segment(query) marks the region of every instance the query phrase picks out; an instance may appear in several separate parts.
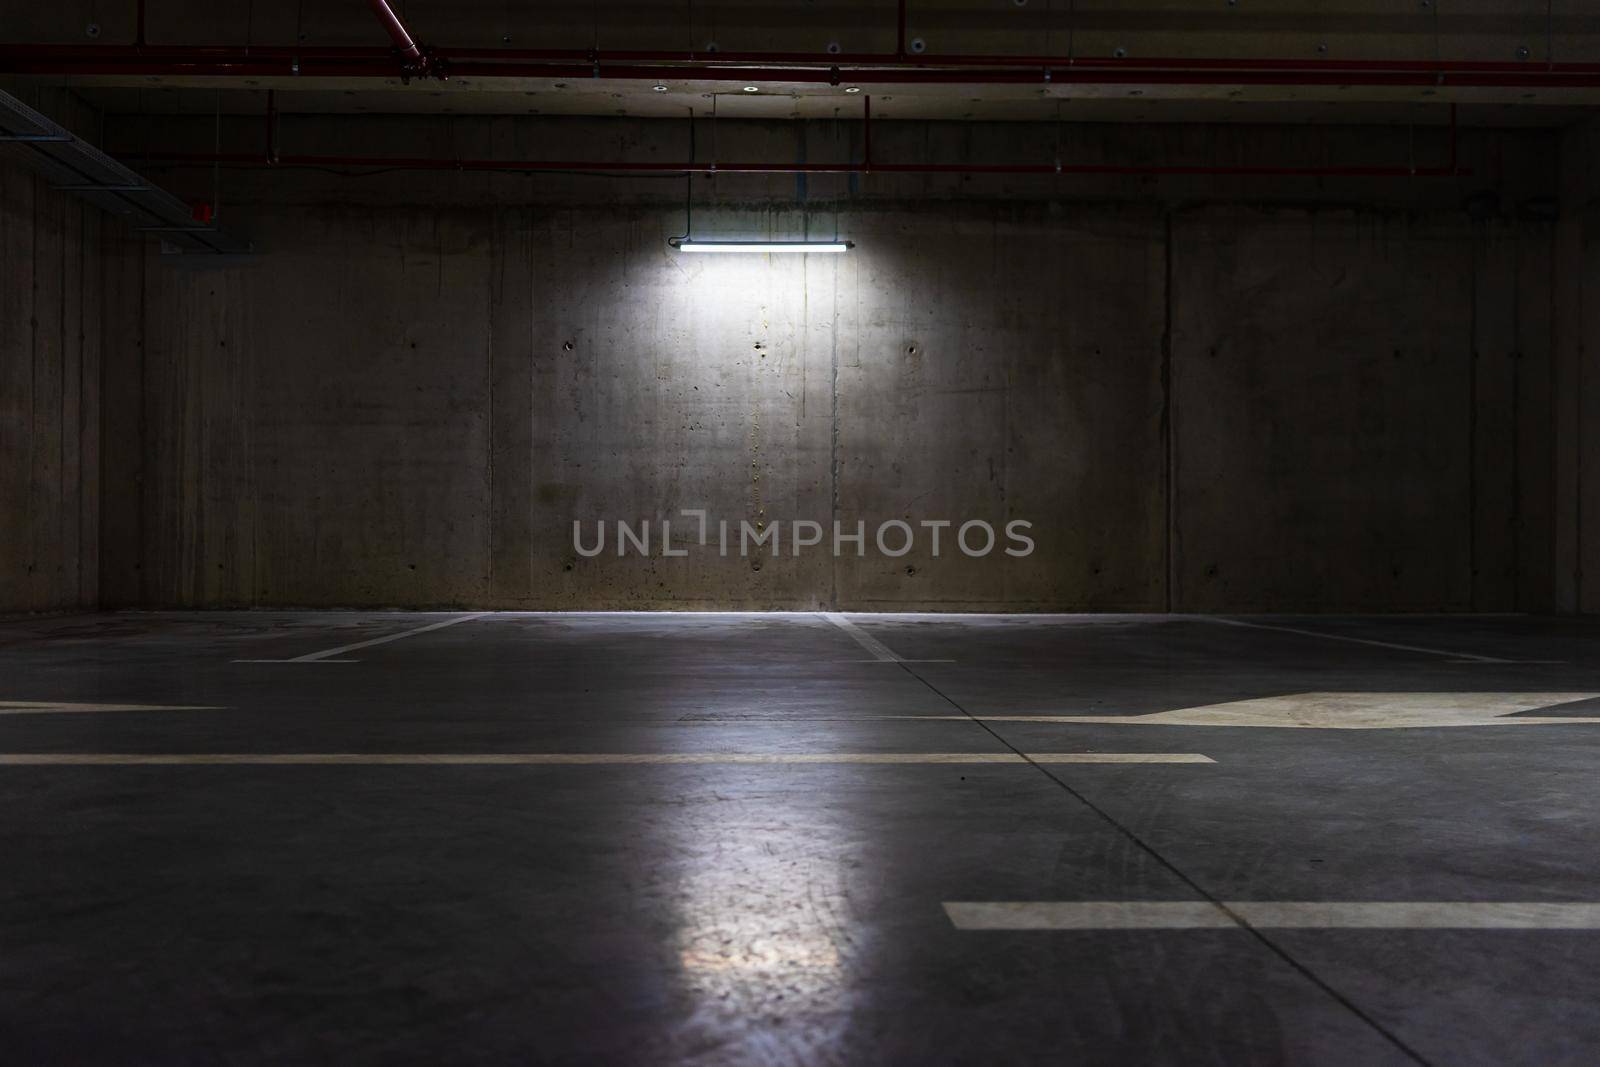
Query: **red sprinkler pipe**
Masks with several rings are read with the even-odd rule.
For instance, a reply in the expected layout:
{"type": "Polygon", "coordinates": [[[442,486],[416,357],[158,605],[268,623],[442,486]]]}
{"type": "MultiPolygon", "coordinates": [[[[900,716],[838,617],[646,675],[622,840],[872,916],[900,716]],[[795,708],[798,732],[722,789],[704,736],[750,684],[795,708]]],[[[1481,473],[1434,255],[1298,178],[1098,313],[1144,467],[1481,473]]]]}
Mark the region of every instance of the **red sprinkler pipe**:
{"type": "MultiPolygon", "coordinates": [[[[1368,73],[1454,74],[1459,73],[1520,75],[1532,78],[1547,74],[1598,74],[1600,63],[1460,60],[1365,60],[1258,58],[1168,58],[962,54],[917,54],[900,56],[890,53],[829,54],[806,52],[722,52],[711,54],[689,51],[479,48],[450,48],[446,53],[453,62],[490,61],[641,63],[686,64],[710,68],[720,65],[806,65],[847,70],[875,67],[937,68],[942,67],[1024,67],[1033,70],[1063,67],[1085,70],[1340,72],[1360,77],[1368,73]]],[[[239,46],[193,45],[152,45],[0,44],[0,59],[80,59],[157,58],[228,61],[251,57],[307,57],[378,61],[393,55],[392,50],[366,46],[265,45],[239,46]]]]}
{"type": "MultiPolygon", "coordinates": [[[[675,173],[753,173],[776,174],[810,173],[981,174],[1052,175],[1057,174],[1336,177],[1446,177],[1471,175],[1471,170],[1451,167],[1364,166],[1149,165],[1024,163],[1014,164],[926,163],[874,163],[869,166],[864,162],[816,163],[754,163],[566,160],[446,159],[442,158],[315,155],[279,155],[276,165],[286,167],[338,167],[401,170],[532,172],[675,173]]],[[[191,165],[265,165],[261,154],[171,153],[138,153],[137,161],[191,165]]]]}
{"type": "Polygon", "coordinates": [[[369,0],[369,6],[384,25],[396,48],[402,56],[413,62],[421,62],[422,52],[398,16],[385,0],[369,0]]]}
{"type": "MultiPolygon", "coordinates": [[[[550,79],[605,78],[630,80],[824,84],[888,84],[1275,85],[1346,85],[1404,87],[1600,88],[1600,64],[1455,61],[1306,61],[1279,59],[1154,59],[988,56],[843,56],[800,53],[750,53],[709,56],[671,52],[582,53],[566,50],[461,49],[439,53],[418,45],[383,0],[369,1],[400,29],[395,39],[403,75],[445,75],[550,79]]],[[[0,45],[0,73],[61,75],[394,77],[395,51],[340,47],[302,47],[0,45]]]]}
{"type": "Polygon", "coordinates": [[[442,67],[427,50],[418,45],[401,20],[386,0],[369,0],[369,6],[382,22],[402,60],[402,79],[408,81],[411,76],[447,78],[442,67]]]}

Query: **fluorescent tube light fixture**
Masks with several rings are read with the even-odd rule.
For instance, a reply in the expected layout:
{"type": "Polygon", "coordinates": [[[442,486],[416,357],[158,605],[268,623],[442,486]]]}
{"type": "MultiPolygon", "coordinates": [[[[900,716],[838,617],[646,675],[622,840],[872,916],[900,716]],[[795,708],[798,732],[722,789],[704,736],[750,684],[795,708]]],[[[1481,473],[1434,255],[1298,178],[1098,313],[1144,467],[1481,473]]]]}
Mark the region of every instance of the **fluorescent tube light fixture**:
{"type": "Polygon", "coordinates": [[[680,252],[699,253],[841,253],[853,248],[853,242],[847,241],[736,241],[679,239],[669,243],[680,252]]]}

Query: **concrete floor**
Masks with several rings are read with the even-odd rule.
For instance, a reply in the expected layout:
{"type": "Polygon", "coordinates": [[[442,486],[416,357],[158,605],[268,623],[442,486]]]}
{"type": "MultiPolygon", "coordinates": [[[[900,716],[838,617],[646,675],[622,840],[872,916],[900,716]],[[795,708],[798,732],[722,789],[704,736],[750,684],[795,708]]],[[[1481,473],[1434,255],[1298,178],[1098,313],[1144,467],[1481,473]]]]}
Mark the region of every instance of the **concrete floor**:
{"type": "Polygon", "coordinates": [[[1594,1063],[1600,1052],[1600,913],[1577,906],[1600,897],[1600,623],[1523,617],[1280,618],[943,616],[212,614],[80,615],[0,623],[0,1036],[11,1062],[1092,1063],[1594,1063]],[[972,716],[1125,718],[1076,724],[972,716]],[[1204,707],[1178,723],[1136,716],[1204,707]],[[994,902],[1047,902],[1033,909],[961,907],[994,902]]]}

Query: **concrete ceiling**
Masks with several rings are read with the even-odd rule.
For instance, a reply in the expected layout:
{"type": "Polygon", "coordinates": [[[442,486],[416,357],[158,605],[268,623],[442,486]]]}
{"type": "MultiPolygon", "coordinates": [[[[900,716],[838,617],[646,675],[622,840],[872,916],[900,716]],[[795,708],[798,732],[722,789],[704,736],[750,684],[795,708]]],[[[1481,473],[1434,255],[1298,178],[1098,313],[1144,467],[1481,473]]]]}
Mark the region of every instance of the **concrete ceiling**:
{"type": "MultiPolygon", "coordinates": [[[[793,0],[702,3],[683,0],[590,0],[578,3],[513,3],[508,0],[394,0],[417,40],[440,49],[616,49],[823,52],[838,48],[842,69],[840,86],[760,81],[754,94],[727,82],[662,79],[663,90],[638,80],[468,77],[403,85],[399,78],[207,77],[135,74],[56,77],[111,113],[261,111],[263,90],[274,88],[283,112],[526,114],[682,118],[689,110],[752,118],[826,118],[858,114],[862,95],[873,96],[874,117],[891,119],[1078,121],[1443,122],[1450,102],[1463,105],[1462,122],[1501,125],[1563,125],[1600,102],[1600,88],[1307,85],[874,84],[848,94],[850,55],[894,53],[899,45],[898,0],[857,3],[793,0]]],[[[955,54],[1320,61],[1428,61],[1600,63],[1600,6],[1592,0],[1144,0],[908,0],[904,39],[928,61],[955,54]]],[[[145,40],[153,46],[383,47],[388,38],[363,2],[255,4],[252,0],[146,0],[145,40]]],[[[49,4],[12,4],[7,31],[9,40],[74,46],[126,44],[137,36],[134,0],[64,0],[49,4]]]]}
{"type": "MultiPolygon", "coordinates": [[[[1173,56],[1516,60],[1524,48],[1529,61],[1600,62],[1600,14],[1592,0],[1008,0],[907,0],[906,36],[923,41],[928,54],[977,53],[1112,55],[1119,47],[1132,56],[1173,56]]],[[[898,0],[724,0],[720,3],[679,0],[586,0],[530,3],[507,0],[395,0],[395,6],[420,42],[441,47],[652,49],[821,51],[836,43],[843,54],[892,51],[896,46],[898,0]]],[[[157,45],[368,45],[385,43],[376,21],[360,0],[313,3],[256,3],[252,0],[146,0],[146,41],[157,45]]],[[[12,2],[6,18],[8,40],[82,44],[134,40],[136,0],[57,0],[48,4],[12,2]]]]}

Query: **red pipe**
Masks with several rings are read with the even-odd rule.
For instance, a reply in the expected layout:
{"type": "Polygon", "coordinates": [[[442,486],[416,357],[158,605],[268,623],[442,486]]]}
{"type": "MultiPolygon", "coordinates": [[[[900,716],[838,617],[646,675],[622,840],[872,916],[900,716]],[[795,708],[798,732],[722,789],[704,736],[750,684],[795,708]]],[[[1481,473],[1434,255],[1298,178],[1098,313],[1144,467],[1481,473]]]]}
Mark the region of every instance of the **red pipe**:
{"type": "MultiPolygon", "coordinates": [[[[1470,175],[1472,171],[1453,167],[1185,165],[894,163],[841,162],[837,163],[724,163],[712,162],[503,160],[315,155],[280,155],[275,162],[282,166],[369,168],[373,169],[536,172],[699,173],[770,173],[1039,174],[1385,177],[1441,177],[1470,175]]],[[[137,154],[139,161],[193,165],[229,164],[262,165],[266,162],[259,154],[175,153],[137,154]]]]}
{"type": "MultiPolygon", "coordinates": [[[[1313,72],[1074,70],[970,72],[921,69],[866,69],[847,72],[852,84],[914,85],[921,84],[1008,85],[1053,83],[1079,85],[1373,86],[1396,87],[1600,88],[1600,72],[1543,74],[1524,76],[1492,74],[1367,73],[1358,77],[1332,72],[1313,72]]],[[[373,64],[358,61],[253,57],[236,61],[133,60],[126,62],[9,60],[0,57],[0,73],[28,75],[116,75],[216,77],[307,77],[394,78],[392,62],[373,64]]],[[[454,76],[519,78],[561,80],[598,79],[743,83],[841,84],[845,73],[807,68],[784,69],[665,66],[458,63],[452,60],[447,67],[454,76]]],[[[437,77],[446,68],[443,57],[431,56],[427,71],[437,77]]],[[[423,72],[407,69],[402,77],[423,72]]]]}
{"type": "Polygon", "coordinates": [[[1273,86],[1350,85],[1404,87],[1563,87],[1600,88],[1600,72],[1585,74],[1541,74],[1531,77],[1469,72],[1450,74],[1370,72],[1357,79],[1337,72],[1312,71],[1116,70],[1065,69],[972,71],[917,68],[872,68],[843,71],[802,68],[650,66],[588,64],[580,66],[475,63],[454,65],[453,70],[460,76],[568,79],[591,78],[661,81],[677,80],[752,83],[840,84],[845,78],[856,84],[954,84],[993,85],[1057,83],[1091,85],[1254,85],[1273,86]]]}
{"type": "MultiPolygon", "coordinates": [[[[455,61],[520,60],[620,63],[679,63],[699,65],[762,64],[812,65],[847,70],[873,66],[956,67],[960,66],[1097,69],[1241,70],[1448,73],[1512,73],[1536,76],[1542,73],[1600,73],[1600,63],[1574,63],[1462,60],[1315,60],[1272,58],[1169,58],[938,54],[900,56],[885,53],[829,54],[806,52],[724,52],[708,54],[685,51],[475,48],[453,48],[442,51],[455,61]]],[[[237,59],[249,57],[381,59],[392,58],[392,50],[366,46],[219,46],[157,45],[0,44],[0,59],[27,59],[40,57],[237,59]]]]}
{"type": "MultiPolygon", "coordinates": [[[[735,64],[808,65],[849,70],[870,67],[1000,67],[1100,69],[1243,70],[1448,73],[1459,72],[1538,74],[1542,72],[1600,73],[1600,64],[1463,60],[1308,60],[1279,58],[1170,58],[1041,56],[1006,54],[893,54],[877,53],[827,54],[803,52],[722,52],[711,54],[675,51],[451,48],[446,52],[457,61],[486,60],[587,61],[591,59],[613,63],[687,63],[708,66],[735,64]]],[[[105,51],[107,46],[63,46],[86,52],[105,51]]],[[[326,53],[351,55],[351,49],[327,48],[326,53]]],[[[58,52],[57,46],[42,46],[58,52]]]]}
{"type": "MultiPolygon", "coordinates": [[[[1526,88],[1600,88],[1600,64],[1517,64],[1500,62],[1229,60],[1201,59],[1075,59],[1059,57],[958,56],[902,58],[873,56],[850,59],[802,53],[750,53],[709,58],[688,53],[633,52],[582,54],[570,51],[460,50],[442,54],[423,49],[406,32],[403,38],[423,59],[407,59],[403,74],[442,74],[447,60],[452,73],[463,76],[569,79],[598,77],[631,80],[745,82],[916,84],[1099,84],[1451,86],[1526,88]]],[[[394,77],[393,54],[373,49],[335,48],[286,48],[0,45],[0,73],[71,75],[394,77]]]]}
{"type": "Polygon", "coordinates": [[[422,52],[398,16],[385,0],[369,0],[369,6],[383,24],[395,47],[403,57],[414,62],[422,60],[422,52]]]}
{"type": "Polygon", "coordinates": [[[423,77],[434,76],[443,80],[446,76],[441,66],[435,61],[430,52],[420,47],[386,0],[369,0],[369,6],[383,24],[402,60],[402,79],[407,80],[413,75],[423,77]]]}

